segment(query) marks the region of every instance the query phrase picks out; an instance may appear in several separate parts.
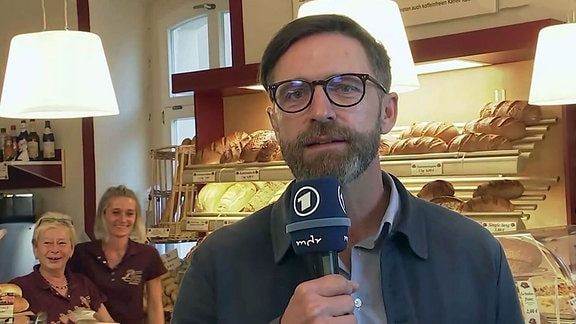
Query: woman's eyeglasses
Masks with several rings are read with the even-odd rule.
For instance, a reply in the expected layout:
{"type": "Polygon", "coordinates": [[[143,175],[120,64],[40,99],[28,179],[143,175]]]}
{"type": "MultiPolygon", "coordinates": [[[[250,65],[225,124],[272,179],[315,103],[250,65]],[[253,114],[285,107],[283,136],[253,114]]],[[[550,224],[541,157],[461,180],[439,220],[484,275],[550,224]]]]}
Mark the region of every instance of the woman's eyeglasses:
{"type": "Polygon", "coordinates": [[[312,101],[316,86],[320,85],[331,103],[339,107],[351,107],[356,105],[364,98],[366,91],[366,82],[369,80],[385,93],[389,91],[376,79],[368,74],[354,73],[346,73],[332,76],[324,80],[309,81],[301,79],[297,79],[281,81],[268,86],[267,90],[269,91],[272,101],[283,111],[289,113],[297,113],[309,107],[312,101]]]}

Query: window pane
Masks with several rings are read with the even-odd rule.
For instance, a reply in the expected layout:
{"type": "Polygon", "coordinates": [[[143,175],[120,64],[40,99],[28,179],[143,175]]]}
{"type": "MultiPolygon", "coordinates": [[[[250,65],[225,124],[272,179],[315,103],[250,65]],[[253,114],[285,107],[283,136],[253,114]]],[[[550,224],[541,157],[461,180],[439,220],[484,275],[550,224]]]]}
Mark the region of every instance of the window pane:
{"type": "Polygon", "coordinates": [[[191,117],[187,118],[182,118],[174,119],[172,123],[172,127],[171,134],[172,141],[171,145],[180,145],[185,138],[189,138],[192,139],[195,135],[195,118],[191,117]]]}
{"type": "Polygon", "coordinates": [[[220,24],[221,25],[220,32],[220,67],[228,67],[232,66],[232,57],[231,36],[230,19],[230,15],[229,11],[221,11],[220,24]]]}
{"type": "Polygon", "coordinates": [[[195,71],[209,69],[209,53],[208,30],[208,16],[204,15],[196,17],[176,26],[170,30],[170,45],[171,69],[170,74],[195,71]]]}

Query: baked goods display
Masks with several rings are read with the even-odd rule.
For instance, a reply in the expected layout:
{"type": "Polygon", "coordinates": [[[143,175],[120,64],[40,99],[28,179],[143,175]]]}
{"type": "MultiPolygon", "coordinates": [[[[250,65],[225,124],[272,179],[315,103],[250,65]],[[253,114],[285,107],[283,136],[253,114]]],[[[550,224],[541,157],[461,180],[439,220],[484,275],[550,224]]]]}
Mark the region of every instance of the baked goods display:
{"type": "Polygon", "coordinates": [[[219,163],[224,152],[231,150],[232,152],[226,154],[230,159],[234,159],[234,152],[238,152],[238,150],[242,148],[249,139],[248,134],[244,132],[235,131],[209,144],[196,152],[195,161],[196,164],[215,164],[219,163]]]}
{"type": "Polygon", "coordinates": [[[436,137],[426,136],[422,136],[420,137],[414,137],[406,138],[399,140],[392,145],[390,149],[390,154],[394,155],[398,154],[407,155],[412,154],[435,153],[440,153],[447,152],[448,147],[446,142],[441,139],[436,137]]]}
{"type": "Polygon", "coordinates": [[[253,212],[275,201],[284,192],[287,183],[279,181],[271,181],[269,182],[236,182],[210,183],[203,186],[198,193],[194,211],[199,212],[224,213],[253,212]]]}
{"type": "Polygon", "coordinates": [[[22,321],[28,318],[26,315],[31,315],[31,313],[27,311],[29,307],[29,303],[22,295],[22,290],[18,285],[10,283],[0,283],[0,306],[5,305],[12,305],[13,313],[13,318],[19,318],[19,320],[27,323],[27,321],[22,321]]]}
{"type": "Polygon", "coordinates": [[[494,134],[470,133],[466,133],[457,136],[448,143],[448,152],[468,152],[483,151],[506,150],[512,149],[512,144],[509,139],[503,136],[494,134]]]}
{"type": "Polygon", "coordinates": [[[465,202],[462,208],[462,212],[510,212],[514,211],[514,205],[508,200],[500,197],[492,196],[477,196],[465,202]]]}
{"type": "Polygon", "coordinates": [[[520,276],[537,272],[539,267],[541,264],[543,259],[543,255],[540,249],[533,241],[521,237],[509,236],[511,237],[502,236],[497,238],[502,246],[511,270],[514,276],[520,276]]]}
{"type": "Polygon", "coordinates": [[[494,134],[503,136],[511,140],[516,140],[525,136],[526,132],[526,125],[521,121],[511,117],[503,116],[495,116],[493,117],[486,117],[473,120],[466,123],[463,129],[465,133],[475,133],[494,134]]]}
{"type": "Polygon", "coordinates": [[[452,124],[447,122],[441,121],[433,121],[431,122],[422,122],[414,123],[401,134],[399,138],[403,139],[415,137],[421,137],[423,136],[440,138],[447,143],[453,138],[459,134],[459,130],[452,124]]]}
{"type": "Polygon", "coordinates": [[[570,300],[574,297],[574,287],[567,279],[549,276],[533,276],[528,280],[533,284],[539,311],[545,314],[555,314],[558,305],[558,312],[561,314],[565,314],[574,315],[574,310],[570,304],[570,300]]]}
{"type": "Polygon", "coordinates": [[[524,185],[520,181],[516,180],[502,179],[504,180],[494,180],[487,183],[480,184],[473,192],[473,197],[484,196],[494,196],[499,197],[510,200],[515,199],[521,197],[525,190],[524,185]]]}
{"type": "Polygon", "coordinates": [[[462,208],[464,204],[464,201],[458,198],[450,196],[439,196],[441,197],[436,197],[430,200],[430,201],[439,205],[457,212],[462,212],[462,208]]]}

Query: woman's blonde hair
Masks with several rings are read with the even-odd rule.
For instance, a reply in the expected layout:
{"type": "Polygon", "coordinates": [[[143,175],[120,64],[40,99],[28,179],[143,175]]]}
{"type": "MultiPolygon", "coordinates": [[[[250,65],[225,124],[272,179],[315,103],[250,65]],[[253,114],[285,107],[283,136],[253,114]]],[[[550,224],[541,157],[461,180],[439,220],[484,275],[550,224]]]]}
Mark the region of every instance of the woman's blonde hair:
{"type": "Polygon", "coordinates": [[[104,224],[104,213],[111,199],[119,197],[125,197],[133,199],[135,203],[135,221],[130,238],[137,242],[145,242],[146,238],[146,230],[142,214],[141,206],[139,200],[134,191],[123,185],[109,187],[102,196],[98,204],[94,230],[96,239],[107,240],[109,234],[105,225],[104,224]]]}
{"type": "Polygon", "coordinates": [[[37,220],[34,227],[32,243],[35,247],[37,243],[40,235],[44,231],[48,229],[55,228],[59,226],[63,226],[67,228],[69,233],[70,241],[73,248],[78,241],[76,231],[74,227],[72,219],[67,215],[62,213],[56,212],[46,212],[37,220]]]}

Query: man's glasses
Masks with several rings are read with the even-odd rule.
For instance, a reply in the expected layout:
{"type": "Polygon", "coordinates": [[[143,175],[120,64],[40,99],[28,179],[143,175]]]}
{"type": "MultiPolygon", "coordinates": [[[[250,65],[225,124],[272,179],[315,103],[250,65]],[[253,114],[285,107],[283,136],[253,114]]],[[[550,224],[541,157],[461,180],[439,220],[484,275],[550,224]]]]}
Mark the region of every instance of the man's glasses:
{"type": "Polygon", "coordinates": [[[329,101],[336,106],[341,107],[350,107],[359,103],[364,97],[366,90],[366,85],[367,79],[373,83],[385,93],[389,91],[377,80],[373,77],[367,74],[353,73],[345,73],[332,76],[324,80],[309,81],[301,79],[287,80],[278,82],[268,86],[268,90],[274,103],[283,111],[289,113],[296,113],[302,111],[310,106],[317,85],[321,85],[329,101]]]}
{"type": "Polygon", "coordinates": [[[38,225],[39,226],[42,224],[56,224],[69,225],[73,226],[73,222],[71,219],[61,218],[48,217],[44,217],[39,220],[38,225]]]}

